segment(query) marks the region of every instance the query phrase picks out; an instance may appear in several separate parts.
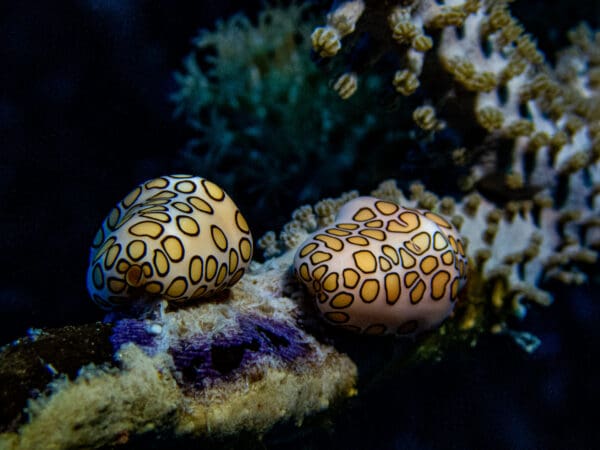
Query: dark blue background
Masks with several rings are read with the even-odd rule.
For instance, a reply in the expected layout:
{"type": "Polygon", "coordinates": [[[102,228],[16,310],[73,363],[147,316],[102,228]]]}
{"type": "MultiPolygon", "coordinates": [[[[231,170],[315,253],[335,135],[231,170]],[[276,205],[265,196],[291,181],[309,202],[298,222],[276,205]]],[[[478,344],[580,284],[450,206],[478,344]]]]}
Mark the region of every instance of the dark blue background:
{"type": "MultiPolygon", "coordinates": [[[[259,1],[176,1],[89,0],[83,1],[34,1],[0,2],[0,344],[23,334],[28,327],[56,326],[100,320],[103,315],[86,296],[85,277],[89,245],[96,229],[110,208],[135,184],[153,176],[173,172],[176,153],[191,136],[191,132],[172,116],[173,107],[167,97],[176,88],[172,75],[191,48],[190,42],[200,27],[211,27],[216,19],[240,10],[242,6],[252,15],[258,10],[259,1]]],[[[315,440],[312,448],[345,444],[349,448],[560,448],[591,448],[600,441],[597,424],[599,319],[598,294],[590,287],[560,290],[552,308],[532,310],[521,327],[539,335],[544,343],[535,355],[526,355],[507,340],[492,337],[475,350],[452,356],[443,364],[411,371],[377,393],[335,427],[334,433],[315,440]]],[[[512,8],[548,55],[565,43],[565,31],[585,18],[598,26],[600,2],[519,1],[512,8]]]]}

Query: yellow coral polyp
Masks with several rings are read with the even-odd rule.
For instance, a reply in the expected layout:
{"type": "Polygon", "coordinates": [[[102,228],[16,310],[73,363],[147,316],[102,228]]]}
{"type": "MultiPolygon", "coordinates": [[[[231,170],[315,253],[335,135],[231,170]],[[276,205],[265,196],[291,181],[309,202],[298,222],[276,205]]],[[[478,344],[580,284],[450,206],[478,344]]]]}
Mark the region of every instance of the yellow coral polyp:
{"type": "Polygon", "coordinates": [[[526,34],[527,35],[520,36],[516,41],[516,47],[517,51],[520,55],[534,64],[541,64],[544,60],[543,56],[537,49],[536,45],[532,40],[531,36],[526,34]]]}
{"type": "Polygon", "coordinates": [[[413,113],[413,119],[418,126],[422,129],[426,131],[437,131],[443,129],[445,125],[444,122],[437,119],[434,108],[430,106],[423,106],[415,109],[413,113]]]}
{"type": "Polygon", "coordinates": [[[519,119],[510,124],[505,128],[504,132],[507,137],[515,138],[521,136],[529,136],[534,130],[534,126],[532,122],[528,120],[524,119],[519,119]]]}
{"type": "Polygon", "coordinates": [[[311,35],[312,48],[322,57],[332,57],[336,55],[341,48],[341,43],[339,34],[334,28],[325,26],[327,27],[317,27],[311,35]]]}
{"type": "Polygon", "coordinates": [[[498,79],[499,84],[505,84],[511,79],[519,75],[525,71],[527,64],[524,59],[517,55],[513,55],[506,66],[499,74],[498,79]]]}
{"type": "Polygon", "coordinates": [[[352,96],[356,92],[358,85],[358,79],[355,73],[348,73],[342,75],[338,78],[334,84],[333,88],[343,100],[345,100],[352,96]]]}
{"type": "Polygon", "coordinates": [[[433,40],[428,36],[421,34],[417,34],[414,38],[411,43],[412,48],[413,48],[417,51],[421,52],[425,52],[431,49],[433,45],[433,40]]]}
{"type": "Polygon", "coordinates": [[[476,111],[476,118],[479,124],[484,128],[490,132],[501,128],[504,121],[504,117],[501,111],[493,107],[485,107],[476,111]]]}
{"type": "Polygon", "coordinates": [[[395,73],[393,81],[393,84],[397,92],[398,92],[405,96],[408,96],[412,94],[416,91],[420,84],[420,83],[416,75],[412,72],[408,70],[400,70],[395,73]]]}
{"type": "Polygon", "coordinates": [[[516,41],[523,33],[524,29],[521,25],[511,18],[511,21],[505,26],[501,30],[498,39],[499,45],[506,46],[516,41]]]}
{"type": "Polygon", "coordinates": [[[410,22],[400,22],[395,25],[392,29],[393,34],[392,35],[393,39],[400,44],[410,43],[415,36],[417,36],[418,32],[415,26],[410,22]]]}
{"type": "Polygon", "coordinates": [[[455,26],[457,27],[462,25],[468,13],[460,7],[441,7],[440,13],[436,15],[427,23],[427,27],[438,29],[450,26],[455,26]]]}
{"type": "Polygon", "coordinates": [[[333,224],[316,231],[299,246],[294,259],[294,265],[297,276],[314,298],[318,309],[326,321],[337,327],[368,334],[397,334],[402,335],[418,333],[438,326],[452,311],[460,289],[465,284],[467,275],[467,260],[463,241],[455,227],[446,219],[429,211],[402,207],[394,203],[371,197],[359,197],[349,202],[341,208],[333,224]]]}

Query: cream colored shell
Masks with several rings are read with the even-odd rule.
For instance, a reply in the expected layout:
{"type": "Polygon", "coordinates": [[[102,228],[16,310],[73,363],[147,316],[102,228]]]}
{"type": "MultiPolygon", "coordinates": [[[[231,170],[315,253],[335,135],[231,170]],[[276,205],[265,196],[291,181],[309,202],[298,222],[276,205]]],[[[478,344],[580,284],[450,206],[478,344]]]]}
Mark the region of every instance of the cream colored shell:
{"type": "Polygon", "coordinates": [[[312,234],[298,249],[294,263],[296,274],[314,297],[319,311],[328,322],[339,327],[370,334],[414,334],[437,326],[451,313],[459,291],[466,281],[467,263],[462,241],[456,229],[444,218],[429,211],[401,207],[395,204],[370,197],[359,197],[347,203],[338,213],[335,223],[312,234]]]}
{"type": "Polygon", "coordinates": [[[173,175],[160,177],[141,184],[128,194],[110,213],[103,223],[93,242],[87,278],[88,289],[95,302],[105,309],[129,303],[137,299],[158,297],[180,302],[199,297],[206,297],[236,283],[248,268],[253,252],[252,236],[246,221],[233,201],[219,186],[203,178],[189,175],[173,175]]]}

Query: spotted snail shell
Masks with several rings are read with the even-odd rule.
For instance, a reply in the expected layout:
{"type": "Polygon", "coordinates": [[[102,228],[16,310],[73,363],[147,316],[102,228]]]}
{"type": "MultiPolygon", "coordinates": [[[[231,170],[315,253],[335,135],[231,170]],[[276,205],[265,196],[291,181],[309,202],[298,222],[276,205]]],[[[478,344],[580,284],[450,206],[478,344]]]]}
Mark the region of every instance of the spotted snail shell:
{"type": "Polygon", "coordinates": [[[161,176],[141,184],[134,189],[111,211],[94,238],[87,277],[88,289],[94,301],[105,309],[128,304],[138,299],[158,297],[177,302],[209,296],[236,283],[246,271],[252,257],[253,243],[248,224],[232,199],[216,184],[201,177],[186,175],[161,176]]]}
{"type": "Polygon", "coordinates": [[[315,232],[299,247],[295,256],[294,266],[298,278],[314,297],[318,309],[328,323],[338,327],[370,334],[413,334],[436,327],[451,313],[460,290],[466,281],[467,265],[463,242],[456,228],[441,216],[429,211],[402,207],[396,204],[370,197],[359,197],[344,205],[333,224],[315,232]]]}

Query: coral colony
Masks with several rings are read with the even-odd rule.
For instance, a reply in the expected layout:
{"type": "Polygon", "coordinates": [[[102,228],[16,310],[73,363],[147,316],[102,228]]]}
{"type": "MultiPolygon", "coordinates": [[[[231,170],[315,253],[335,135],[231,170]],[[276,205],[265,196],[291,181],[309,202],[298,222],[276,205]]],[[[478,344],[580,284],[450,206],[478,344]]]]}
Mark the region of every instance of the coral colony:
{"type": "MultiPolygon", "coordinates": [[[[391,334],[397,343],[412,339],[412,352],[424,359],[441,357],[448,342],[472,346],[483,333],[507,334],[529,352],[539,344],[534,336],[514,326],[531,305],[548,305],[553,301],[546,282],[583,283],[600,247],[600,101],[600,36],[583,25],[569,33],[573,45],[558,54],[556,66],[551,67],[503,1],[350,1],[337,2],[322,24],[307,34],[320,69],[332,76],[331,89],[314,89],[302,102],[320,102],[334,92],[342,105],[374,89],[391,89],[411,107],[410,119],[425,140],[452,129],[462,147],[429,150],[451,155],[462,176],[462,196],[427,190],[420,180],[384,181],[365,198],[354,191],[298,208],[280,233],[269,232],[257,241],[267,260],[250,262],[253,250],[250,228],[239,210],[215,179],[175,175],[158,178],[139,185],[111,211],[93,243],[87,285],[96,304],[113,311],[111,341],[120,368],[84,367],[75,380],[56,383],[52,395],[29,402],[30,422],[0,438],[6,448],[65,448],[100,445],[166,426],[177,435],[220,436],[247,431],[260,433],[285,420],[301,424],[304,417],[356,394],[357,362],[336,349],[335,343],[348,336],[371,340],[365,334],[391,334]],[[376,71],[392,66],[390,78],[376,71]]],[[[260,15],[258,27],[239,17],[204,37],[220,47],[219,38],[236,32],[273,37],[271,44],[300,22],[299,7],[273,8],[260,15]]],[[[253,76],[256,88],[275,74],[289,84],[315,83],[317,70],[306,54],[297,57],[302,70],[285,74],[283,61],[298,50],[290,40],[270,60],[262,60],[253,76]]],[[[225,101],[201,96],[216,77],[207,78],[190,59],[176,99],[181,109],[199,111],[214,106],[212,120],[223,114],[225,101]]],[[[234,109],[261,102],[249,83],[228,106],[234,109]]],[[[222,46],[213,64],[222,70],[230,63],[222,46]]],[[[344,124],[343,113],[329,125],[344,124]]]]}

